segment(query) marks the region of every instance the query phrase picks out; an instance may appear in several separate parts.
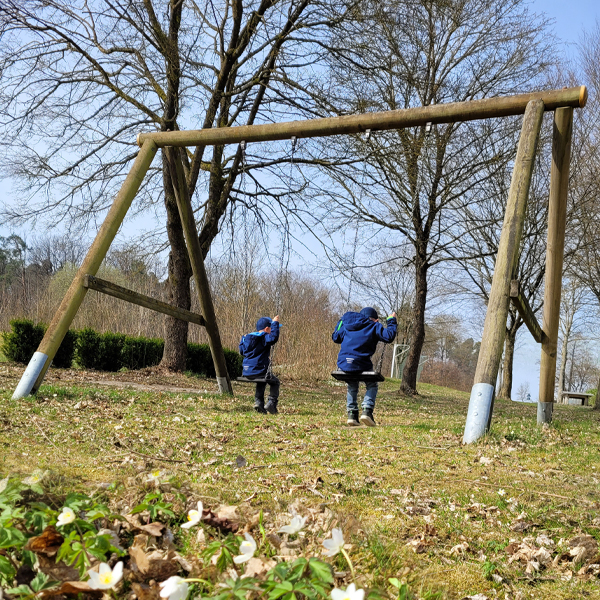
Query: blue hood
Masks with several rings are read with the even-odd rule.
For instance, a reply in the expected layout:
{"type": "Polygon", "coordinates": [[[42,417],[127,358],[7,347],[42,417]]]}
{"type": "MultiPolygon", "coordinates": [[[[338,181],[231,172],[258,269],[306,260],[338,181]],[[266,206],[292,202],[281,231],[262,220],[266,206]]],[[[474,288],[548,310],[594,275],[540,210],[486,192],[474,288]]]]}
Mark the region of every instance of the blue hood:
{"type": "Polygon", "coordinates": [[[347,331],[359,331],[373,326],[375,322],[363,315],[359,313],[355,312],[346,312],[342,317],[343,324],[347,331]]]}

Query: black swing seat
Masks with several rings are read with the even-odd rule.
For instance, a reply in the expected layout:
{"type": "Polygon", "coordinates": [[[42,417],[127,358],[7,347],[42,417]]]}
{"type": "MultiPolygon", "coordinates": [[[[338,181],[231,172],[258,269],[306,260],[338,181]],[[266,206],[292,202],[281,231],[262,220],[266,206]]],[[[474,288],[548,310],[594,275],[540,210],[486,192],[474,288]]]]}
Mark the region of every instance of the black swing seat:
{"type": "Polygon", "coordinates": [[[362,371],[348,372],[340,370],[336,370],[331,373],[331,376],[335,379],[341,381],[352,381],[375,382],[382,382],[386,379],[380,372],[374,371],[362,371]]]}
{"type": "Polygon", "coordinates": [[[236,378],[236,381],[246,383],[267,383],[270,381],[266,378],[252,378],[252,379],[242,376],[236,378]]]}

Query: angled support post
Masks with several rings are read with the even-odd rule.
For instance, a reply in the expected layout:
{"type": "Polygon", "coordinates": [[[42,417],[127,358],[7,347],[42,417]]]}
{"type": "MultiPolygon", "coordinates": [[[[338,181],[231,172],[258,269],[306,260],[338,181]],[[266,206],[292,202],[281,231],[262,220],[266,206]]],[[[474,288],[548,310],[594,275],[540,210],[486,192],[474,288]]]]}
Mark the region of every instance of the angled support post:
{"type": "Polygon", "coordinates": [[[541,344],[547,337],[539,324],[533,311],[530,306],[528,301],[521,288],[519,280],[511,280],[510,294],[511,300],[528,329],[537,343],[541,344]]]}
{"type": "Polygon", "coordinates": [[[40,345],[30,361],[13,395],[13,399],[19,399],[37,391],[87,292],[84,282],[86,274],[95,275],[106,255],[156,153],[157,145],[150,140],[143,144],[96,237],[76,275],[52,320],[40,345]]]}
{"type": "Polygon", "coordinates": [[[539,100],[530,100],[525,111],[498,250],[478,360],[463,437],[463,444],[472,443],[485,434],[489,428],[493,411],[494,391],[505,338],[511,280],[518,257],[535,157],[536,149],[544,111],[544,102],[539,100]]]}
{"type": "Polygon", "coordinates": [[[557,345],[559,322],[567,204],[568,187],[573,119],[573,108],[556,108],[554,120],[552,158],[549,200],[548,225],[543,319],[542,327],[547,336],[542,345],[539,393],[537,419],[538,424],[550,423],[552,419],[556,368],[557,345]]]}
{"type": "Polygon", "coordinates": [[[174,185],[175,194],[196,286],[201,309],[205,322],[205,327],[209,340],[209,345],[215,368],[217,383],[221,393],[233,394],[233,389],[227,368],[210,289],[210,285],[207,276],[191,203],[183,169],[182,163],[175,148],[166,148],[167,158],[170,165],[174,185]]]}

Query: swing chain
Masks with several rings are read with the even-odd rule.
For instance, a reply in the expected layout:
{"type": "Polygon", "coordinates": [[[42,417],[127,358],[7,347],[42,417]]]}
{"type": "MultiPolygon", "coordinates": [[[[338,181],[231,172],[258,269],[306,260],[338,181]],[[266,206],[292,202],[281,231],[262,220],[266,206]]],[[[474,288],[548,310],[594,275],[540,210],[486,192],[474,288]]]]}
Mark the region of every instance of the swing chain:
{"type": "Polygon", "coordinates": [[[246,141],[242,140],[239,145],[241,152],[242,171],[243,170],[244,170],[247,165],[246,164],[246,141]]]}

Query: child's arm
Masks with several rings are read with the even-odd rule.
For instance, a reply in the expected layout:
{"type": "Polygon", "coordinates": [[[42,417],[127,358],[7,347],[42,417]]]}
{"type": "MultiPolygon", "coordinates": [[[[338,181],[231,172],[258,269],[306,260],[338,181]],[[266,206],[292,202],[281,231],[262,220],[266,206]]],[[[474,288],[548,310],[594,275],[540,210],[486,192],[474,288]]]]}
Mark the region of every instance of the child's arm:
{"type": "Polygon", "coordinates": [[[376,331],[378,338],[382,341],[386,343],[390,343],[395,339],[397,330],[397,321],[394,313],[387,318],[387,326],[385,329],[379,322],[377,325],[376,331]]]}
{"type": "Polygon", "coordinates": [[[245,347],[244,340],[244,336],[242,336],[242,337],[239,344],[239,352],[243,357],[244,355],[244,351],[245,347]]]}
{"type": "Polygon", "coordinates": [[[265,343],[270,346],[276,344],[279,338],[279,321],[274,319],[271,324],[271,331],[272,332],[265,334],[265,343]]]}
{"type": "Polygon", "coordinates": [[[340,319],[332,335],[332,339],[334,343],[339,344],[341,344],[343,340],[345,331],[342,319],[340,319]]]}

